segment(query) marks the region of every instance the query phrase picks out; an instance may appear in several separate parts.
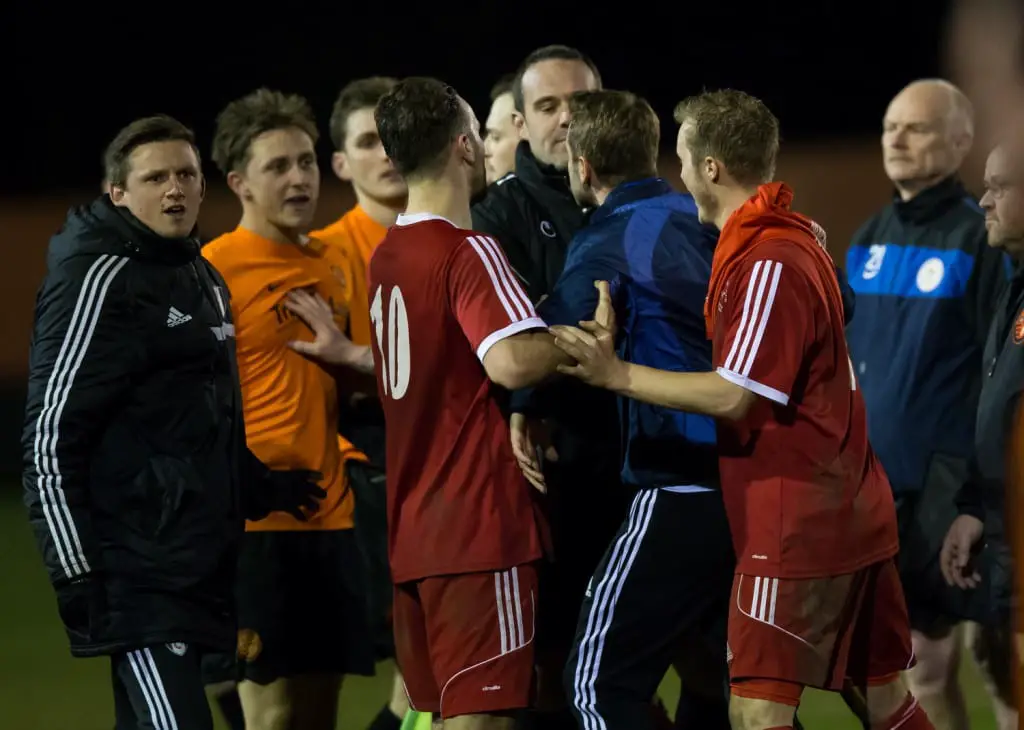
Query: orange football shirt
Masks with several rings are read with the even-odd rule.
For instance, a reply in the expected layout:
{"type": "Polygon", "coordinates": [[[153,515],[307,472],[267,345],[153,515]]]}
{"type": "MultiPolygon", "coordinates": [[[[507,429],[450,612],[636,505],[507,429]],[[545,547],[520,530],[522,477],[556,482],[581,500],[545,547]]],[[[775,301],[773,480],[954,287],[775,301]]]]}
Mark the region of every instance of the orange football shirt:
{"type": "Polygon", "coordinates": [[[231,297],[247,442],[251,451],[271,469],[310,469],[323,473],[321,484],[327,493],[316,513],[305,523],[284,512],[274,512],[260,521],[247,521],[247,531],[327,530],[347,529],[353,526],[353,496],[347,487],[343,451],[355,449],[338,435],[338,394],[334,377],[315,362],[288,348],[289,341],[314,339],[308,326],[283,305],[288,291],[299,288],[317,292],[330,303],[340,328],[346,328],[353,284],[358,279],[349,260],[341,252],[311,237],[301,246],[277,243],[240,227],[206,244],[202,253],[225,278],[231,297]]]}
{"type": "Polygon", "coordinates": [[[386,228],[374,220],[357,204],[337,221],[321,230],[314,232],[312,236],[339,250],[350,259],[357,275],[351,286],[353,292],[349,317],[350,337],[354,343],[366,346],[371,345],[371,338],[367,283],[369,262],[374,251],[383,239],[387,232],[386,228]]]}

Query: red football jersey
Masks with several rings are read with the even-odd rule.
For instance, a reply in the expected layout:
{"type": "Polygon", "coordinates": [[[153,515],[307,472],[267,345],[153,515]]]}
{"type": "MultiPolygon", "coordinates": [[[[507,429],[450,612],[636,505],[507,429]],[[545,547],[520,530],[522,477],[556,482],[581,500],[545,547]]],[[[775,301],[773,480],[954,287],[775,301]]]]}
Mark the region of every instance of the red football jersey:
{"type": "Polygon", "coordinates": [[[510,446],[510,430],[482,364],[485,353],[498,341],[526,330],[545,327],[519,284],[501,248],[491,237],[458,227],[437,215],[419,214],[400,217],[373,254],[369,269],[369,296],[375,370],[386,423],[387,496],[389,551],[393,580],[397,583],[433,576],[505,569],[540,558],[542,547],[533,493],[518,467],[510,446]]]}
{"type": "Polygon", "coordinates": [[[767,577],[800,578],[842,575],[895,555],[898,543],[894,504],[888,480],[868,442],[865,407],[857,386],[845,339],[843,305],[836,286],[827,286],[823,276],[835,275],[804,248],[781,240],[770,240],[751,248],[730,278],[719,300],[713,343],[714,366],[723,377],[761,396],[742,422],[718,422],[721,477],[740,573],[767,577]]]}

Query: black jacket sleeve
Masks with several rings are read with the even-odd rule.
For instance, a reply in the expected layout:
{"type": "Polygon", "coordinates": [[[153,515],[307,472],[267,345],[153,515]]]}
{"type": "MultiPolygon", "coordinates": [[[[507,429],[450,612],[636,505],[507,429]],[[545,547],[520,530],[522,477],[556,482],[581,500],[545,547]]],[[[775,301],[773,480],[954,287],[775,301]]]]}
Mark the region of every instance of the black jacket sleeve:
{"type": "Polygon", "coordinates": [[[144,361],[144,347],[137,316],[127,294],[127,281],[131,265],[128,258],[110,255],[72,257],[50,269],[38,293],[30,354],[29,377],[23,436],[23,490],[29,518],[53,585],[58,588],[102,570],[91,520],[89,476],[93,447],[103,432],[103,425],[118,409],[118,405],[144,361]]]}
{"type": "Polygon", "coordinates": [[[533,285],[539,279],[535,270],[536,265],[531,254],[530,242],[510,219],[509,208],[519,209],[511,195],[493,186],[489,189],[488,196],[471,208],[472,220],[474,230],[489,235],[500,244],[514,272],[519,279],[531,301],[536,302],[541,295],[533,285]]]}
{"type": "Polygon", "coordinates": [[[968,308],[967,314],[978,345],[984,348],[990,327],[995,317],[1001,296],[1011,277],[1012,269],[1009,260],[1003,252],[988,245],[986,232],[983,227],[970,244],[975,253],[975,263],[965,289],[965,302],[968,308]]]}
{"type": "Polygon", "coordinates": [[[268,467],[254,455],[244,443],[241,447],[240,460],[241,484],[242,485],[241,498],[243,516],[250,520],[257,520],[267,516],[271,510],[266,507],[266,484],[270,471],[268,467]]]}
{"type": "Polygon", "coordinates": [[[985,510],[985,499],[984,490],[975,459],[972,457],[968,466],[968,476],[956,494],[955,503],[959,514],[972,516],[984,522],[985,510]]]}

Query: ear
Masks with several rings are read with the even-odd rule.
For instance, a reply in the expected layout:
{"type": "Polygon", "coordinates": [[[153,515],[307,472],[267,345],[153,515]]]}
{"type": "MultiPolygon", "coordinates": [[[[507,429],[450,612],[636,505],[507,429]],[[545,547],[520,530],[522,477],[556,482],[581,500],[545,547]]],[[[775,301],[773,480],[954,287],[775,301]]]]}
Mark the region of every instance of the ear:
{"type": "Polygon", "coordinates": [[[722,173],[722,169],[717,160],[710,157],[706,157],[703,164],[704,173],[710,183],[719,183],[722,173]]]}
{"type": "Polygon", "coordinates": [[[227,174],[226,180],[229,187],[241,200],[251,200],[252,196],[243,176],[236,171],[232,171],[227,174]]]}
{"type": "Polygon", "coordinates": [[[526,127],[526,123],[525,116],[521,113],[517,111],[513,111],[512,116],[512,120],[518,136],[519,140],[528,140],[528,131],[526,127]]]}
{"type": "Polygon", "coordinates": [[[574,163],[576,164],[579,175],[579,179],[584,187],[592,187],[594,183],[594,173],[593,168],[587,159],[583,157],[575,157],[574,163]]]}
{"type": "Polygon", "coordinates": [[[961,155],[964,157],[968,156],[973,146],[974,140],[973,134],[968,131],[964,131],[958,138],[956,141],[957,148],[961,155]]]}
{"type": "Polygon", "coordinates": [[[468,134],[462,134],[457,139],[457,145],[463,159],[471,166],[475,164],[477,151],[468,134]]]}
{"type": "Polygon", "coordinates": [[[331,168],[335,175],[342,181],[351,182],[352,178],[347,159],[347,155],[342,151],[336,151],[332,154],[331,161],[331,168]]]}
{"type": "Polygon", "coordinates": [[[108,191],[109,195],[114,205],[122,207],[127,205],[126,196],[126,191],[124,187],[116,185],[108,185],[108,191]]]}

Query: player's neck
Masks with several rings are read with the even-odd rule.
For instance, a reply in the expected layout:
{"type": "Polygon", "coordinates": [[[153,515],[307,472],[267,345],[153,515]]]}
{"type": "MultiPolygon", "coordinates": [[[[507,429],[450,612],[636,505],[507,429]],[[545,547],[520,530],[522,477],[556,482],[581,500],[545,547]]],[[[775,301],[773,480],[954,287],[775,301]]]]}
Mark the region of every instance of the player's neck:
{"type": "Polygon", "coordinates": [[[466,187],[447,179],[432,179],[410,183],[406,213],[410,215],[418,213],[428,213],[446,218],[458,227],[472,229],[472,218],[470,210],[470,195],[466,187]]]}
{"type": "Polygon", "coordinates": [[[369,218],[385,228],[393,226],[397,218],[406,208],[406,198],[402,198],[391,200],[380,200],[372,197],[356,188],[357,205],[367,214],[369,218]]]}
{"type": "Polygon", "coordinates": [[[722,192],[719,199],[719,208],[714,220],[715,226],[721,231],[732,214],[752,197],[757,194],[757,187],[737,186],[728,189],[722,192]]]}
{"type": "Polygon", "coordinates": [[[269,221],[266,217],[250,209],[244,209],[239,226],[261,237],[278,243],[291,244],[300,244],[303,234],[300,230],[282,228],[269,221]]]}

